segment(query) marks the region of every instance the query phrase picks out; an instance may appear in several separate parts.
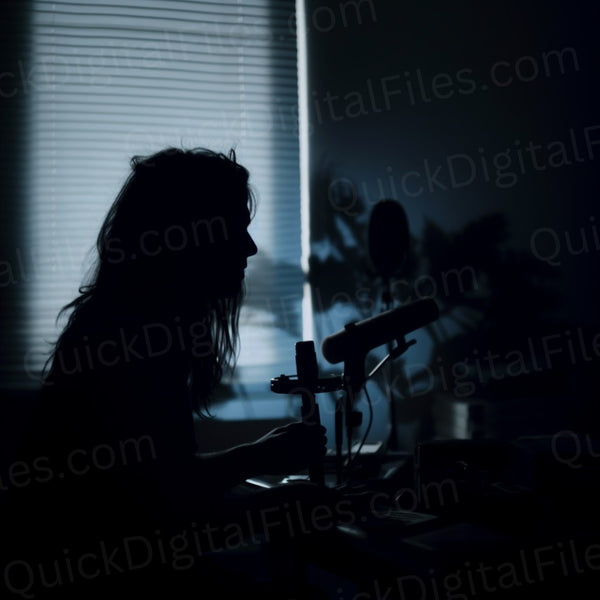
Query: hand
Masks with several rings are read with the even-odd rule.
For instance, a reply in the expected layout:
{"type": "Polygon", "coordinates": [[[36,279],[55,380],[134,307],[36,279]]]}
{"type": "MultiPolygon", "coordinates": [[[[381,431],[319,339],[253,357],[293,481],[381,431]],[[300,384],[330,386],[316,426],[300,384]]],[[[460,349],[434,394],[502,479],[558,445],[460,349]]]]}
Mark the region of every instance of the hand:
{"type": "Polygon", "coordinates": [[[250,444],[254,460],[255,471],[264,474],[283,475],[296,472],[323,458],[326,452],[326,429],[320,425],[310,425],[300,422],[296,422],[274,429],[258,440],[250,444]]]}

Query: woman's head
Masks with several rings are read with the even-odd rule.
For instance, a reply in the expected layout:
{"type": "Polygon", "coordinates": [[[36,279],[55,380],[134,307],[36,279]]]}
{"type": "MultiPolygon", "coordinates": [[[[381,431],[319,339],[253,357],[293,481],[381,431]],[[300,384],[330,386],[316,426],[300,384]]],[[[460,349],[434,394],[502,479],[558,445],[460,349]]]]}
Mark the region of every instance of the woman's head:
{"type": "MultiPolygon", "coordinates": [[[[247,230],[254,208],[254,200],[248,185],[248,171],[236,162],[233,150],[228,156],[203,149],[186,150],[168,148],[155,154],[131,159],[132,171],[108,212],[97,239],[98,258],[88,284],[81,288],[79,297],[62,309],[73,309],[66,327],[56,344],[54,356],[66,345],[73,344],[99,326],[142,327],[150,322],[168,326],[177,321],[178,330],[206,330],[207,339],[204,348],[210,347],[211,351],[197,356],[186,348],[190,364],[190,379],[194,399],[205,399],[221,377],[223,369],[234,362],[237,346],[239,310],[244,291],[243,280],[248,257],[256,253],[256,247],[247,230]]],[[[181,351],[183,344],[173,345],[174,350],[181,351]]]]}
{"type": "Polygon", "coordinates": [[[248,184],[248,171],[236,162],[233,152],[229,157],[206,150],[182,150],[170,148],[150,156],[132,158],[132,172],[110,210],[100,232],[97,243],[99,258],[97,285],[118,283],[131,287],[134,296],[138,293],[146,294],[160,308],[190,311],[195,302],[236,297],[241,292],[244,270],[248,257],[257,251],[247,231],[254,207],[248,184]]]}

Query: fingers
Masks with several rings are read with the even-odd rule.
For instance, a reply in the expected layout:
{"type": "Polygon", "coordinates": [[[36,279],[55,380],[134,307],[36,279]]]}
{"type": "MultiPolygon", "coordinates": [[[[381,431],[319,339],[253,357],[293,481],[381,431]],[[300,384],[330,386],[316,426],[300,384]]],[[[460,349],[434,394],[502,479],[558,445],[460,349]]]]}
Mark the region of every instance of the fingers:
{"type": "Polygon", "coordinates": [[[326,455],[327,451],[327,438],[325,432],[317,431],[314,435],[310,441],[309,446],[311,454],[317,458],[322,458],[326,455]]]}
{"type": "Polygon", "coordinates": [[[320,425],[319,426],[309,425],[304,425],[303,435],[305,435],[307,439],[315,443],[319,444],[326,445],[327,441],[327,437],[326,435],[327,431],[326,428],[320,425]]]}
{"type": "Polygon", "coordinates": [[[327,443],[326,428],[321,425],[313,425],[300,422],[295,422],[287,425],[274,431],[278,437],[283,437],[282,441],[286,439],[288,444],[293,450],[296,457],[299,450],[304,454],[304,460],[308,463],[325,456],[327,452],[327,443]]]}

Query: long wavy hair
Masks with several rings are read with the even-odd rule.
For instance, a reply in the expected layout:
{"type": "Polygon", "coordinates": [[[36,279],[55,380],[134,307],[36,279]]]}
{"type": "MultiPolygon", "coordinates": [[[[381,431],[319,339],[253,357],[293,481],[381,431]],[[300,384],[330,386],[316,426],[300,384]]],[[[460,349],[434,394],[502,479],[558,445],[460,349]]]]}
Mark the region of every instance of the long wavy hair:
{"type": "Polygon", "coordinates": [[[70,311],[67,322],[44,367],[44,383],[51,386],[65,376],[59,359],[85,340],[100,339],[102,332],[124,326],[139,327],[151,320],[167,323],[171,317],[203,324],[205,331],[204,346],[210,345],[211,352],[197,353],[186,351],[186,383],[192,408],[200,415],[202,407],[209,416],[208,399],[227,368],[233,368],[237,357],[239,314],[244,294],[243,281],[235,270],[238,265],[227,261],[227,250],[236,231],[245,230],[255,210],[255,200],[248,184],[249,172],[238,164],[233,149],[227,155],[200,148],[189,150],[168,148],[149,156],[136,156],[131,159],[132,170],[109,210],[97,237],[97,257],[77,297],[61,309],[57,319],[70,311]]]}

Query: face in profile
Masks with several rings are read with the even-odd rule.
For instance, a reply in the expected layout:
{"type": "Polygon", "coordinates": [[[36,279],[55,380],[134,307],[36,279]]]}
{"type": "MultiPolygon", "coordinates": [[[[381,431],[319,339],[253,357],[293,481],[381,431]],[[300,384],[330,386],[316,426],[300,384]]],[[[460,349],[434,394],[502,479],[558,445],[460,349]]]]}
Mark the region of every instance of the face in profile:
{"type": "Polygon", "coordinates": [[[258,251],[248,231],[254,204],[248,185],[248,171],[230,158],[207,151],[186,151],[168,149],[150,157],[135,159],[132,173],[111,209],[99,236],[98,246],[102,259],[100,280],[108,282],[103,289],[110,290],[111,302],[121,294],[136,310],[155,313],[179,311],[194,316],[220,300],[241,300],[245,270],[248,259],[258,251]]]}
{"type": "Polygon", "coordinates": [[[209,258],[207,265],[209,277],[216,293],[228,296],[237,294],[241,288],[249,258],[257,253],[257,247],[248,230],[250,222],[249,210],[245,208],[238,213],[219,218],[217,227],[212,230],[212,236],[209,241],[207,254],[209,258]]]}
{"type": "Polygon", "coordinates": [[[192,310],[195,304],[209,298],[235,298],[241,293],[249,256],[257,254],[257,247],[248,230],[250,222],[250,213],[246,204],[238,203],[236,210],[219,211],[212,215],[192,218],[189,223],[190,233],[186,247],[178,251],[173,248],[169,251],[169,260],[165,268],[172,293],[180,297],[173,300],[179,305],[185,307],[186,311],[192,310]]]}

